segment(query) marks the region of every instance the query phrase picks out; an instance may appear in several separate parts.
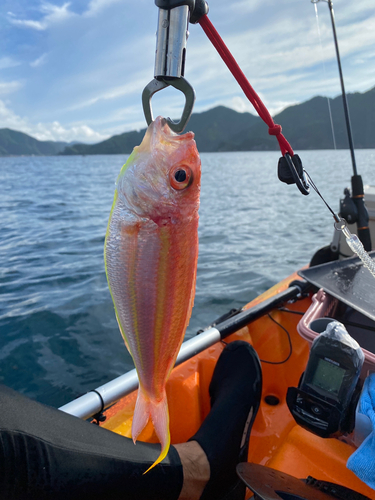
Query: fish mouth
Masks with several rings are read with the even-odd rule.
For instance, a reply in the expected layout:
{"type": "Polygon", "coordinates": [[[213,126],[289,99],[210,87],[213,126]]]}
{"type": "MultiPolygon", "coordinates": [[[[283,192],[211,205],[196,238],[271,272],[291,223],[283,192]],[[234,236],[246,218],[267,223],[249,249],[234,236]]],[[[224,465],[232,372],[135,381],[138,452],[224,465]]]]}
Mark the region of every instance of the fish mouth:
{"type": "Polygon", "coordinates": [[[166,119],[160,116],[159,116],[154,120],[153,124],[157,131],[158,129],[165,140],[170,141],[187,142],[194,140],[195,134],[190,131],[180,135],[175,132],[170,128],[166,119]]]}
{"type": "Polygon", "coordinates": [[[190,146],[196,147],[196,143],[194,139],[195,134],[192,132],[188,132],[184,134],[180,135],[171,130],[166,119],[159,115],[148,127],[144,137],[140,145],[134,148],[134,152],[139,153],[149,153],[150,151],[157,150],[165,146],[172,145],[173,149],[178,149],[182,144],[185,148],[190,146]]]}

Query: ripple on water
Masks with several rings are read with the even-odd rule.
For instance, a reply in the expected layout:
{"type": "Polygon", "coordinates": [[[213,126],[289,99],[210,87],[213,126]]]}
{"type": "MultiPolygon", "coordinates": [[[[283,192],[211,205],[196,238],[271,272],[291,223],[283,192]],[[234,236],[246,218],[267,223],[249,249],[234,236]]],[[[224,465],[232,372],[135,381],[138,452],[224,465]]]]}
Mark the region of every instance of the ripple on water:
{"type": "MultiPolygon", "coordinates": [[[[107,222],[113,198],[115,181],[126,155],[84,157],[37,157],[3,158],[0,173],[2,223],[0,227],[0,379],[6,384],[43,402],[58,406],[130,369],[132,364],[118,329],[104,271],[103,248],[107,222]]],[[[187,335],[191,336],[231,309],[240,307],[298,268],[306,264],[315,250],[329,243],[333,233],[332,218],[317,195],[301,196],[295,187],[282,184],[277,179],[276,168],[279,156],[277,152],[263,152],[202,154],[202,184],[199,231],[200,243],[195,304],[187,335]]],[[[350,184],[350,157],[346,151],[301,152],[305,166],[332,207],[337,207],[344,188],[350,184]],[[336,173],[345,171],[344,178],[339,180],[336,173]]],[[[366,184],[374,184],[375,156],[370,149],[357,152],[357,164],[366,184]]]]}

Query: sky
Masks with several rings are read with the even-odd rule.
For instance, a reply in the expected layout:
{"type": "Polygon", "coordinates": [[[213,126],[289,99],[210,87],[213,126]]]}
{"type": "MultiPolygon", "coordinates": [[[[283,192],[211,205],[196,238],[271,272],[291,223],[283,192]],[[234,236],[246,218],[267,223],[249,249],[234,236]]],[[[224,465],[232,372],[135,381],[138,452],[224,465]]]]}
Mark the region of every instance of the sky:
{"type": "MultiPolygon", "coordinates": [[[[96,143],[113,135],[146,127],[141,101],[142,90],[153,79],[158,9],[152,0],[0,0],[0,127],[22,131],[40,140],[73,141],[96,143]]],[[[315,5],[308,0],[209,0],[209,18],[224,40],[252,85],[273,116],[285,108],[319,95],[334,97],[341,93],[328,5],[324,0],[315,5]]],[[[345,83],[347,92],[364,92],[375,86],[375,0],[335,0],[333,4],[345,83]]],[[[201,112],[221,104],[241,112],[255,112],[199,25],[190,25],[187,49],[185,76],[196,91],[195,112],[201,112]]],[[[183,93],[169,87],[155,95],[151,101],[154,115],[180,117],[184,102],[183,93]]]]}

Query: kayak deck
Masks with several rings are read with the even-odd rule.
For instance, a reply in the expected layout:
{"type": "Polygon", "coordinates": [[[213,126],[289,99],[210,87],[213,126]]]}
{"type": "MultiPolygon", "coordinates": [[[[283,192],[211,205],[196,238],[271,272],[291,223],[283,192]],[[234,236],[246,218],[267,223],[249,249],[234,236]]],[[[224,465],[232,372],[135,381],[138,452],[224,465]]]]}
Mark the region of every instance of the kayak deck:
{"type": "MultiPolygon", "coordinates": [[[[286,404],[286,393],[288,387],[297,385],[306,365],[309,352],[309,344],[297,333],[297,324],[311,303],[311,296],[286,305],[287,310],[275,310],[250,324],[229,337],[225,341],[243,340],[252,343],[262,361],[263,382],[262,401],[251,432],[248,461],[267,466],[299,478],[310,476],[318,479],[337,483],[357,491],[375,500],[375,492],[359,479],[346,466],[346,461],[356,448],[342,439],[323,439],[303,429],[296,424],[286,404]],[[289,334],[292,346],[291,354],[286,330],[289,334]],[[270,361],[277,364],[264,363],[270,361]]],[[[195,433],[210,410],[208,390],[215,364],[224,346],[224,342],[220,342],[176,367],[173,371],[167,385],[167,392],[170,414],[170,428],[172,444],[185,442],[195,433]]],[[[133,412],[137,395],[136,390],[105,411],[106,419],[101,425],[107,429],[130,438],[133,412]]],[[[246,307],[250,307],[286,288],[297,276],[293,275],[250,302],[246,307]]],[[[150,421],[138,439],[142,441],[158,442],[150,421]]]]}

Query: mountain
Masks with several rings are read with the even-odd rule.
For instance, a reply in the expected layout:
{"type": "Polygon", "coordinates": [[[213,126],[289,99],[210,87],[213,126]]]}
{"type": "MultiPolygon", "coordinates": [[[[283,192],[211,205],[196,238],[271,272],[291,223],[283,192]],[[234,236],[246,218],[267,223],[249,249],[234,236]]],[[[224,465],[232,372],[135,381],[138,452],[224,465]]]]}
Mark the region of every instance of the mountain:
{"type": "MultiPolygon", "coordinates": [[[[277,140],[268,134],[267,127],[260,118],[248,113],[239,113],[222,105],[204,112],[192,114],[187,129],[194,131],[199,152],[271,150],[278,150],[277,140]]],[[[99,143],[90,145],[84,144],[47,141],[39,141],[23,133],[4,128],[0,130],[0,156],[17,155],[56,155],[129,154],[135,146],[140,144],[146,129],[119,134],[99,143]]],[[[307,101],[287,108],[274,117],[274,121],[282,126],[284,135],[295,151],[309,149],[333,149],[334,145],[327,97],[317,96],[307,101]]],[[[375,148],[375,87],[364,93],[354,93],[346,95],[350,111],[354,148],[375,148]]],[[[334,128],[336,147],[340,149],[348,148],[348,141],[341,95],[329,100],[334,128]]]]}
{"type": "MultiPolygon", "coordinates": [[[[317,96],[303,103],[288,107],[273,118],[276,123],[282,125],[283,133],[292,146],[294,150],[315,149],[333,149],[334,145],[328,103],[326,97],[317,96]]],[[[355,93],[347,95],[354,146],[356,148],[375,148],[375,87],[364,93],[355,93]]],[[[262,122],[252,127],[250,133],[245,130],[236,137],[224,144],[222,150],[231,151],[266,150],[264,149],[278,150],[278,145],[274,138],[268,136],[267,126],[262,122]]],[[[341,95],[329,100],[337,149],[349,148],[343,106],[342,97],[341,95]]]]}
{"type": "Polygon", "coordinates": [[[0,129],[0,156],[25,155],[34,155],[38,156],[45,155],[57,155],[69,144],[65,142],[43,141],[39,141],[24,133],[12,130],[7,128],[0,129]]]}
{"type": "MultiPolygon", "coordinates": [[[[205,112],[192,114],[187,129],[194,131],[198,149],[201,152],[219,151],[226,139],[228,135],[237,135],[245,130],[249,130],[254,125],[260,122],[260,118],[248,113],[239,113],[223,106],[219,106],[205,112]]],[[[92,145],[77,144],[72,147],[67,147],[61,154],[66,155],[83,154],[129,154],[136,145],[139,145],[143,138],[146,128],[138,132],[134,131],[116,135],[102,142],[92,145]]]]}
{"type": "Polygon", "coordinates": [[[221,151],[229,136],[233,142],[239,134],[250,131],[254,125],[263,123],[260,118],[249,113],[239,113],[223,106],[219,106],[205,112],[193,114],[190,119],[187,128],[195,133],[195,138],[199,152],[206,152],[221,151]]]}
{"type": "Polygon", "coordinates": [[[146,130],[146,128],[139,131],[133,131],[113,136],[106,140],[96,144],[90,145],[77,143],[74,145],[65,148],[60,154],[67,155],[113,154],[125,154],[130,153],[136,145],[139,145],[142,140],[146,130]]]}
{"type": "MultiPolygon", "coordinates": [[[[194,131],[199,152],[232,151],[273,150],[278,150],[278,144],[274,137],[269,135],[267,127],[260,118],[248,113],[239,113],[222,105],[205,112],[193,114],[186,129],[194,131]]],[[[334,145],[328,103],[325,97],[317,96],[303,103],[288,107],[274,117],[274,122],[282,125],[284,135],[295,150],[316,149],[333,149],[334,145]]],[[[347,94],[347,98],[350,111],[354,146],[358,148],[375,148],[375,87],[364,93],[347,94]]],[[[116,153],[129,154],[134,146],[138,145],[143,137],[145,129],[138,132],[133,131],[118,135],[100,143],[92,145],[84,145],[78,144],[73,147],[67,147],[61,154],[109,154],[116,153]]],[[[336,147],[340,149],[348,148],[348,140],[341,95],[333,99],[329,99],[336,142],[336,147]]]]}

